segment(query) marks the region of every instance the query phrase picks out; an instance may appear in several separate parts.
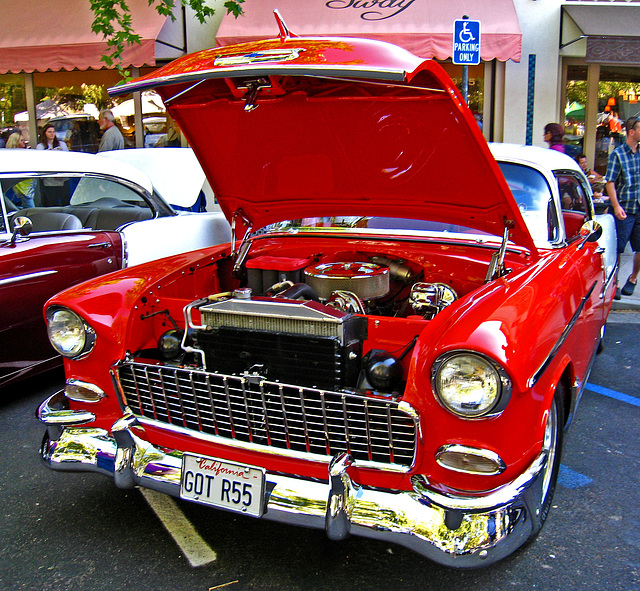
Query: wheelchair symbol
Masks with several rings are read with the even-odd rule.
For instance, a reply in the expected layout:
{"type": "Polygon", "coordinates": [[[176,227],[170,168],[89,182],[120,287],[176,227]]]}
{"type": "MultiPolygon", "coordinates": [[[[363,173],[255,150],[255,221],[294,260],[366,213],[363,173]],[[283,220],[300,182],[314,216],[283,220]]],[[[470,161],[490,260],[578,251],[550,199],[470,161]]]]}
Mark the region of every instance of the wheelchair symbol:
{"type": "Polygon", "coordinates": [[[466,43],[476,40],[472,32],[468,30],[468,23],[464,22],[461,30],[459,36],[460,42],[466,43]]]}

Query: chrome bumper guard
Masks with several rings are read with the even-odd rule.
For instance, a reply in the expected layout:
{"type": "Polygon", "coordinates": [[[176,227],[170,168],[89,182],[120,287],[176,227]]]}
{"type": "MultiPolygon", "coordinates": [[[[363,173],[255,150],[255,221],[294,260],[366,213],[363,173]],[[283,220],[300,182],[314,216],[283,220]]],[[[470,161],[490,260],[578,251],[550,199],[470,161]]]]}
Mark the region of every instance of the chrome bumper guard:
{"type": "MultiPolygon", "coordinates": [[[[440,564],[458,568],[475,568],[489,565],[510,554],[528,539],[536,522],[542,483],[540,473],[546,462],[546,456],[539,456],[519,478],[484,497],[447,496],[429,489],[425,477],[413,477],[413,491],[372,490],[361,486],[354,480],[358,467],[347,454],[337,454],[331,462],[326,483],[266,472],[267,491],[263,518],[295,525],[325,530],[331,540],[342,540],[351,534],[405,546],[440,564]]],[[[68,424],[63,425],[61,419],[63,391],[43,403],[36,414],[48,427],[40,451],[43,462],[52,470],[98,472],[112,477],[119,488],[143,487],[179,497],[181,477],[182,451],[157,448],[140,438],[142,431],[133,415],[126,414],[112,425],[111,435],[103,429],[80,426],[87,413],[67,411],[68,424]]]]}

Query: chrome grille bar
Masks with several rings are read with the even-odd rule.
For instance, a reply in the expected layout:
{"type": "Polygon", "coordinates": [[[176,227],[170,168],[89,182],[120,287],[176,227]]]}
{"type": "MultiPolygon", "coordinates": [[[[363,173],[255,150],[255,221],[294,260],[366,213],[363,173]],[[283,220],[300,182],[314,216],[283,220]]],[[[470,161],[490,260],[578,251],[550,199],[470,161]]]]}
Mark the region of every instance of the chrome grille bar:
{"type": "Polygon", "coordinates": [[[414,460],[418,428],[417,419],[400,408],[397,402],[355,394],[321,390],[235,376],[210,373],[199,370],[128,361],[113,367],[123,400],[136,416],[161,422],[196,432],[260,446],[316,455],[331,456],[343,451],[351,454],[354,460],[409,468],[414,460]]]}

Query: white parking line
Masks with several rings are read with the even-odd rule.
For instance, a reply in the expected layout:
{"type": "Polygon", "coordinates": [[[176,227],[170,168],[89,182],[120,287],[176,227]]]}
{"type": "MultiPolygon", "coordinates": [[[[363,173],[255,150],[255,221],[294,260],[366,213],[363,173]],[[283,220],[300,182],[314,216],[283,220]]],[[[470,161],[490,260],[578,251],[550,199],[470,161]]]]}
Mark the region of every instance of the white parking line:
{"type": "Polygon", "coordinates": [[[188,560],[192,567],[199,567],[214,561],[217,559],[216,551],[212,550],[187,519],[175,502],[170,496],[148,489],[140,488],[141,493],[188,560]]]}

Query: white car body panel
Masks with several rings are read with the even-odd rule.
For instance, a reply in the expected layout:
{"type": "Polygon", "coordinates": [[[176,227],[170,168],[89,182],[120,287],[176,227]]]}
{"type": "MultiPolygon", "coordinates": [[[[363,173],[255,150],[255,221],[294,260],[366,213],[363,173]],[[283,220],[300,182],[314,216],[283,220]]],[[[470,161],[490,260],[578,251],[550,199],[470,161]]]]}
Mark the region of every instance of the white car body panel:
{"type": "Polygon", "coordinates": [[[220,207],[216,205],[214,194],[192,149],[175,147],[173,148],[143,148],[132,150],[121,150],[102,152],[100,156],[131,164],[148,176],[151,180],[156,191],[171,205],[187,208],[193,206],[201,189],[206,193],[208,211],[220,211],[220,207]]]}
{"type": "Polygon", "coordinates": [[[188,213],[177,216],[159,218],[135,223],[125,226],[121,231],[125,245],[126,266],[132,266],[176,254],[230,241],[231,237],[230,226],[223,214],[218,212],[209,212],[205,213],[188,213]],[[179,236],[181,240],[162,240],[162,236],[170,236],[175,238],[179,236]]]}

